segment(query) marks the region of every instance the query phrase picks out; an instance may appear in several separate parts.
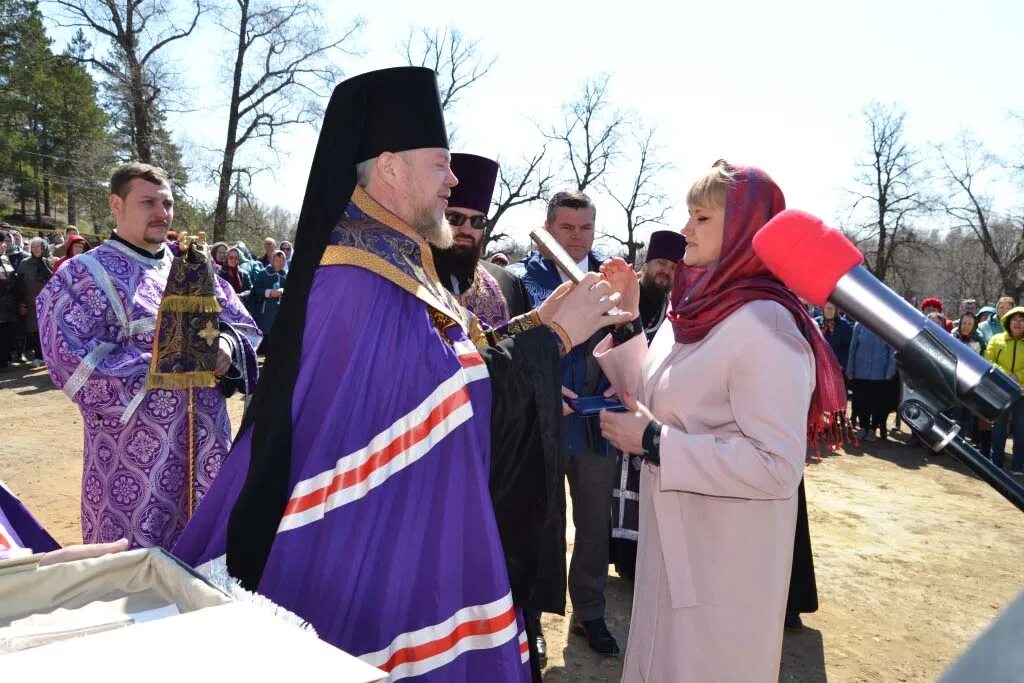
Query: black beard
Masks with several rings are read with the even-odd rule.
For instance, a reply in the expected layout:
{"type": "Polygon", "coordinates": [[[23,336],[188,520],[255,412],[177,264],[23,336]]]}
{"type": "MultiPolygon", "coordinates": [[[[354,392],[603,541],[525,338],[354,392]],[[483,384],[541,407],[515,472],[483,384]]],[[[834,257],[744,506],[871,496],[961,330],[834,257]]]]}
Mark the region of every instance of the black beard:
{"type": "Polygon", "coordinates": [[[646,272],[641,279],[641,285],[662,295],[666,295],[672,290],[672,284],[671,280],[665,285],[658,284],[656,277],[646,272]]]}
{"type": "Polygon", "coordinates": [[[455,275],[464,291],[472,283],[480,256],[479,251],[476,247],[464,246],[457,243],[446,249],[432,247],[435,260],[435,265],[442,283],[447,287],[451,276],[455,275]]]}

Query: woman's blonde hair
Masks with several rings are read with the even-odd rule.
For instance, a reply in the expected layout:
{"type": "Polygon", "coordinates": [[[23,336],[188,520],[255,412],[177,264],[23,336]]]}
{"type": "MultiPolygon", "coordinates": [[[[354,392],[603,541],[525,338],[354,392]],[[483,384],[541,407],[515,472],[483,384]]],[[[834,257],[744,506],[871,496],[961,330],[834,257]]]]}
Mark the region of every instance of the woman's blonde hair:
{"type": "Polygon", "coordinates": [[[710,171],[696,181],[690,188],[687,195],[687,206],[698,206],[710,208],[725,208],[728,190],[733,182],[733,169],[726,160],[717,160],[710,171]]]}

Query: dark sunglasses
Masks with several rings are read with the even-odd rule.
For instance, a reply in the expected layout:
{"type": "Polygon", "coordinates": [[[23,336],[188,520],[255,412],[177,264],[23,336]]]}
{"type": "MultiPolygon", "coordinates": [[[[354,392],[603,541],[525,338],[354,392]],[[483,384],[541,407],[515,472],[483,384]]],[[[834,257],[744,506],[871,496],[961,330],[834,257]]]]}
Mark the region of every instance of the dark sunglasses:
{"type": "Polygon", "coordinates": [[[454,227],[459,227],[468,220],[472,228],[479,230],[484,228],[486,224],[486,216],[482,215],[477,215],[470,217],[460,212],[454,211],[447,211],[446,218],[450,225],[454,227]]]}

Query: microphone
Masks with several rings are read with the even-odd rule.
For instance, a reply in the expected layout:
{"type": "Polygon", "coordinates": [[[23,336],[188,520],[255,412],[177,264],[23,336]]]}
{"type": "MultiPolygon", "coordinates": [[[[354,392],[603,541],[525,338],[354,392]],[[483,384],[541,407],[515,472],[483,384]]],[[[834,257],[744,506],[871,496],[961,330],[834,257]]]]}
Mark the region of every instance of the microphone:
{"type": "Polygon", "coordinates": [[[1021,395],[1021,388],[1014,379],[996,369],[981,356],[934,323],[871,274],[864,265],[863,255],[841,232],[827,226],[818,218],[804,212],[788,209],[774,216],[753,238],[753,249],[773,274],[798,295],[820,307],[829,301],[879,336],[896,350],[901,369],[911,385],[918,384],[945,403],[944,409],[961,402],[976,414],[993,421],[1021,395]]]}

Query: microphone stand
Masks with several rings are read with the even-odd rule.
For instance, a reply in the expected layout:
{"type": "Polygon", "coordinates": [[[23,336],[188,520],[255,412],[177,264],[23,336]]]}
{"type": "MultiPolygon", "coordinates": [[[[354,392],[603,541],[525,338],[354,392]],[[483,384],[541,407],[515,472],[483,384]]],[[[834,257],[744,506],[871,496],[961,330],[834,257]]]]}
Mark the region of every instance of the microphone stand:
{"type": "Polygon", "coordinates": [[[1024,512],[1024,487],[983,455],[960,435],[960,426],[943,413],[956,406],[963,406],[983,418],[995,421],[1014,400],[1021,400],[1019,386],[998,370],[991,369],[977,388],[964,398],[957,393],[955,359],[929,329],[925,329],[901,350],[896,353],[896,364],[908,387],[897,411],[917,436],[935,452],[945,452],[962,462],[1019,509],[1024,512]]]}

